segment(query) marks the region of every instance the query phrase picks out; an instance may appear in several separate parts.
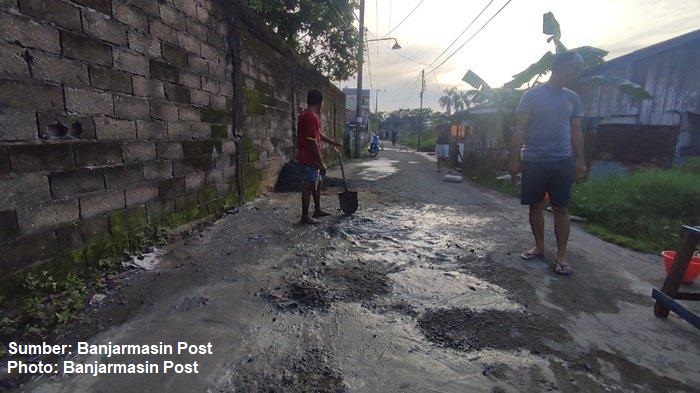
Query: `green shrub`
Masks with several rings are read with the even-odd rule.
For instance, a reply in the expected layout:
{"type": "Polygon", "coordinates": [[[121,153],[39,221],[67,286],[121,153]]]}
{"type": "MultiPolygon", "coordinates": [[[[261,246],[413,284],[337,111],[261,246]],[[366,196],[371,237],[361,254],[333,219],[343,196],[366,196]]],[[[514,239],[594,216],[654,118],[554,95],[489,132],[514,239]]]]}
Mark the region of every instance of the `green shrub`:
{"type": "Polygon", "coordinates": [[[418,149],[418,135],[409,135],[404,137],[404,142],[411,148],[423,152],[434,152],[437,139],[436,134],[432,131],[428,131],[421,134],[420,149],[418,149]]]}
{"type": "Polygon", "coordinates": [[[687,165],[680,168],[665,171],[661,170],[647,170],[638,172],[628,176],[611,176],[582,183],[576,185],[572,202],[572,213],[585,218],[589,229],[597,235],[614,242],[643,251],[655,253],[665,249],[674,249],[678,247],[680,225],[700,218],[700,170],[693,170],[700,166],[697,161],[689,161],[687,165]]]}

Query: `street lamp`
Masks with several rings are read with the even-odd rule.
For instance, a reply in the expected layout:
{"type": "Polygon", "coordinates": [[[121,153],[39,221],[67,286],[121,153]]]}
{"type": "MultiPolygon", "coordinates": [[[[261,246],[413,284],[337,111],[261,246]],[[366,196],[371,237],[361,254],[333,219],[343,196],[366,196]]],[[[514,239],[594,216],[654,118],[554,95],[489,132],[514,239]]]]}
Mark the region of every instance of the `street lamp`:
{"type": "Polygon", "coordinates": [[[394,44],[391,48],[393,50],[399,50],[402,48],[398,43],[396,38],[390,37],[388,38],[375,39],[367,40],[367,42],[379,41],[388,40],[394,40],[395,43],[394,44]]]}
{"type": "MultiPolygon", "coordinates": [[[[360,5],[359,31],[360,37],[358,51],[358,71],[356,97],[357,97],[356,107],[355,130],[355,157],[360,159],[360,131],[362,119],[361,109],[362,97],[362,81],[363,65],[364,27],[364,0],[361,0],[360,5]]],[[[394,50],[398,50],[402,48],[394,37],[388,37],[390,38],[385,38],[366,40],[368,42],[390,40],[394,40],[394,44],[391,49],[394,50]]]]}

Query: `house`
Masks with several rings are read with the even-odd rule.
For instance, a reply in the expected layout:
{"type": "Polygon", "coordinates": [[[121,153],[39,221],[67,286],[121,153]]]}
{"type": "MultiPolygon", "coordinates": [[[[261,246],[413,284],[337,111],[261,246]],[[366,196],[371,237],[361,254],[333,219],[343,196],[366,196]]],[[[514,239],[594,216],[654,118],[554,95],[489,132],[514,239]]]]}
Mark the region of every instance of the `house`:
{"type": "Polygon", "coordinates": [[[485,103],[453,114],[450,118],[454,130],[456,125],[462,126],[463,133],[461,138],[453,138],[463,157],[467,158],[474,157],[484,158],[500,169],[505,168],[508,158],[509,148],[515,125],[515,107],[504,108],[492,103],[485,103]]]}
{"type": "Polygon", "coordinates": [[[608,61],[586,73],[592,75],[602,75],[622,77],[643,87],[654,97],[648,101],[632,98],[616,88],[607,86],[591,86],[581,89],[579,93],[587,116],[600,118],[602,123],[661,125],[679,125],[684,112],[700,113],[700,29],[630,53],[608,61]]]}
{"type": "Polygon", "coordinates": [[[586,74],[622,77],[644,87],[654,98],[645,100],[635,99],[615,88],[607,86],[589,86],[579,91],[586,117],[599,120],[596,155],[598,160],[612,160],[627,164],[649,164],[665,167],[679,163],[689,157],[700,155],[700,29],[609,60],[586,74]],[[633,151],[638,154],[626,154],[633,151]]]}

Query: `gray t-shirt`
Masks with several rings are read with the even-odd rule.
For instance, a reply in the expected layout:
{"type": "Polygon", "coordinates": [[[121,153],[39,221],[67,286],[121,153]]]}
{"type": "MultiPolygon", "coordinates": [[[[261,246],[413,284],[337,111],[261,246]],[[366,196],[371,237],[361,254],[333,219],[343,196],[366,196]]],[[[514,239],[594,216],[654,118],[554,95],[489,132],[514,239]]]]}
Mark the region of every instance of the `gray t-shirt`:
{"type": "Polygon", "coordinates": [[[545,83],[527,90],[523,95],[516,111],[530,114],[524,137],[524,144],[522,148],[522,160],[527,161],[554,161],[572,157],[571,134],[571,119],[582,117],[582,110],[579,96],[574,92],[566,88],[556,89],[545,83]]]}

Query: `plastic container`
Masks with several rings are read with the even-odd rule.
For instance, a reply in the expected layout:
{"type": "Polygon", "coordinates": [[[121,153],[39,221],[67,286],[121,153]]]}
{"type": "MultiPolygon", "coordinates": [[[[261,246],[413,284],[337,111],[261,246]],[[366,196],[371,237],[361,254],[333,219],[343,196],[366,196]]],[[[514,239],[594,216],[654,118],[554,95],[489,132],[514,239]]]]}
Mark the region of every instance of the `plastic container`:
{"type": "MultiPolygon", "coordinates": [[[[689,284],[694,282],[700,274],[700,257],[696,253],[692,258],[683,278],[683,283],[689,284]]],[[[667,276],[670,272],[671,268],[676,255],[676,251],[667,250],[661,252],[665,269],[667,276]]]]}

